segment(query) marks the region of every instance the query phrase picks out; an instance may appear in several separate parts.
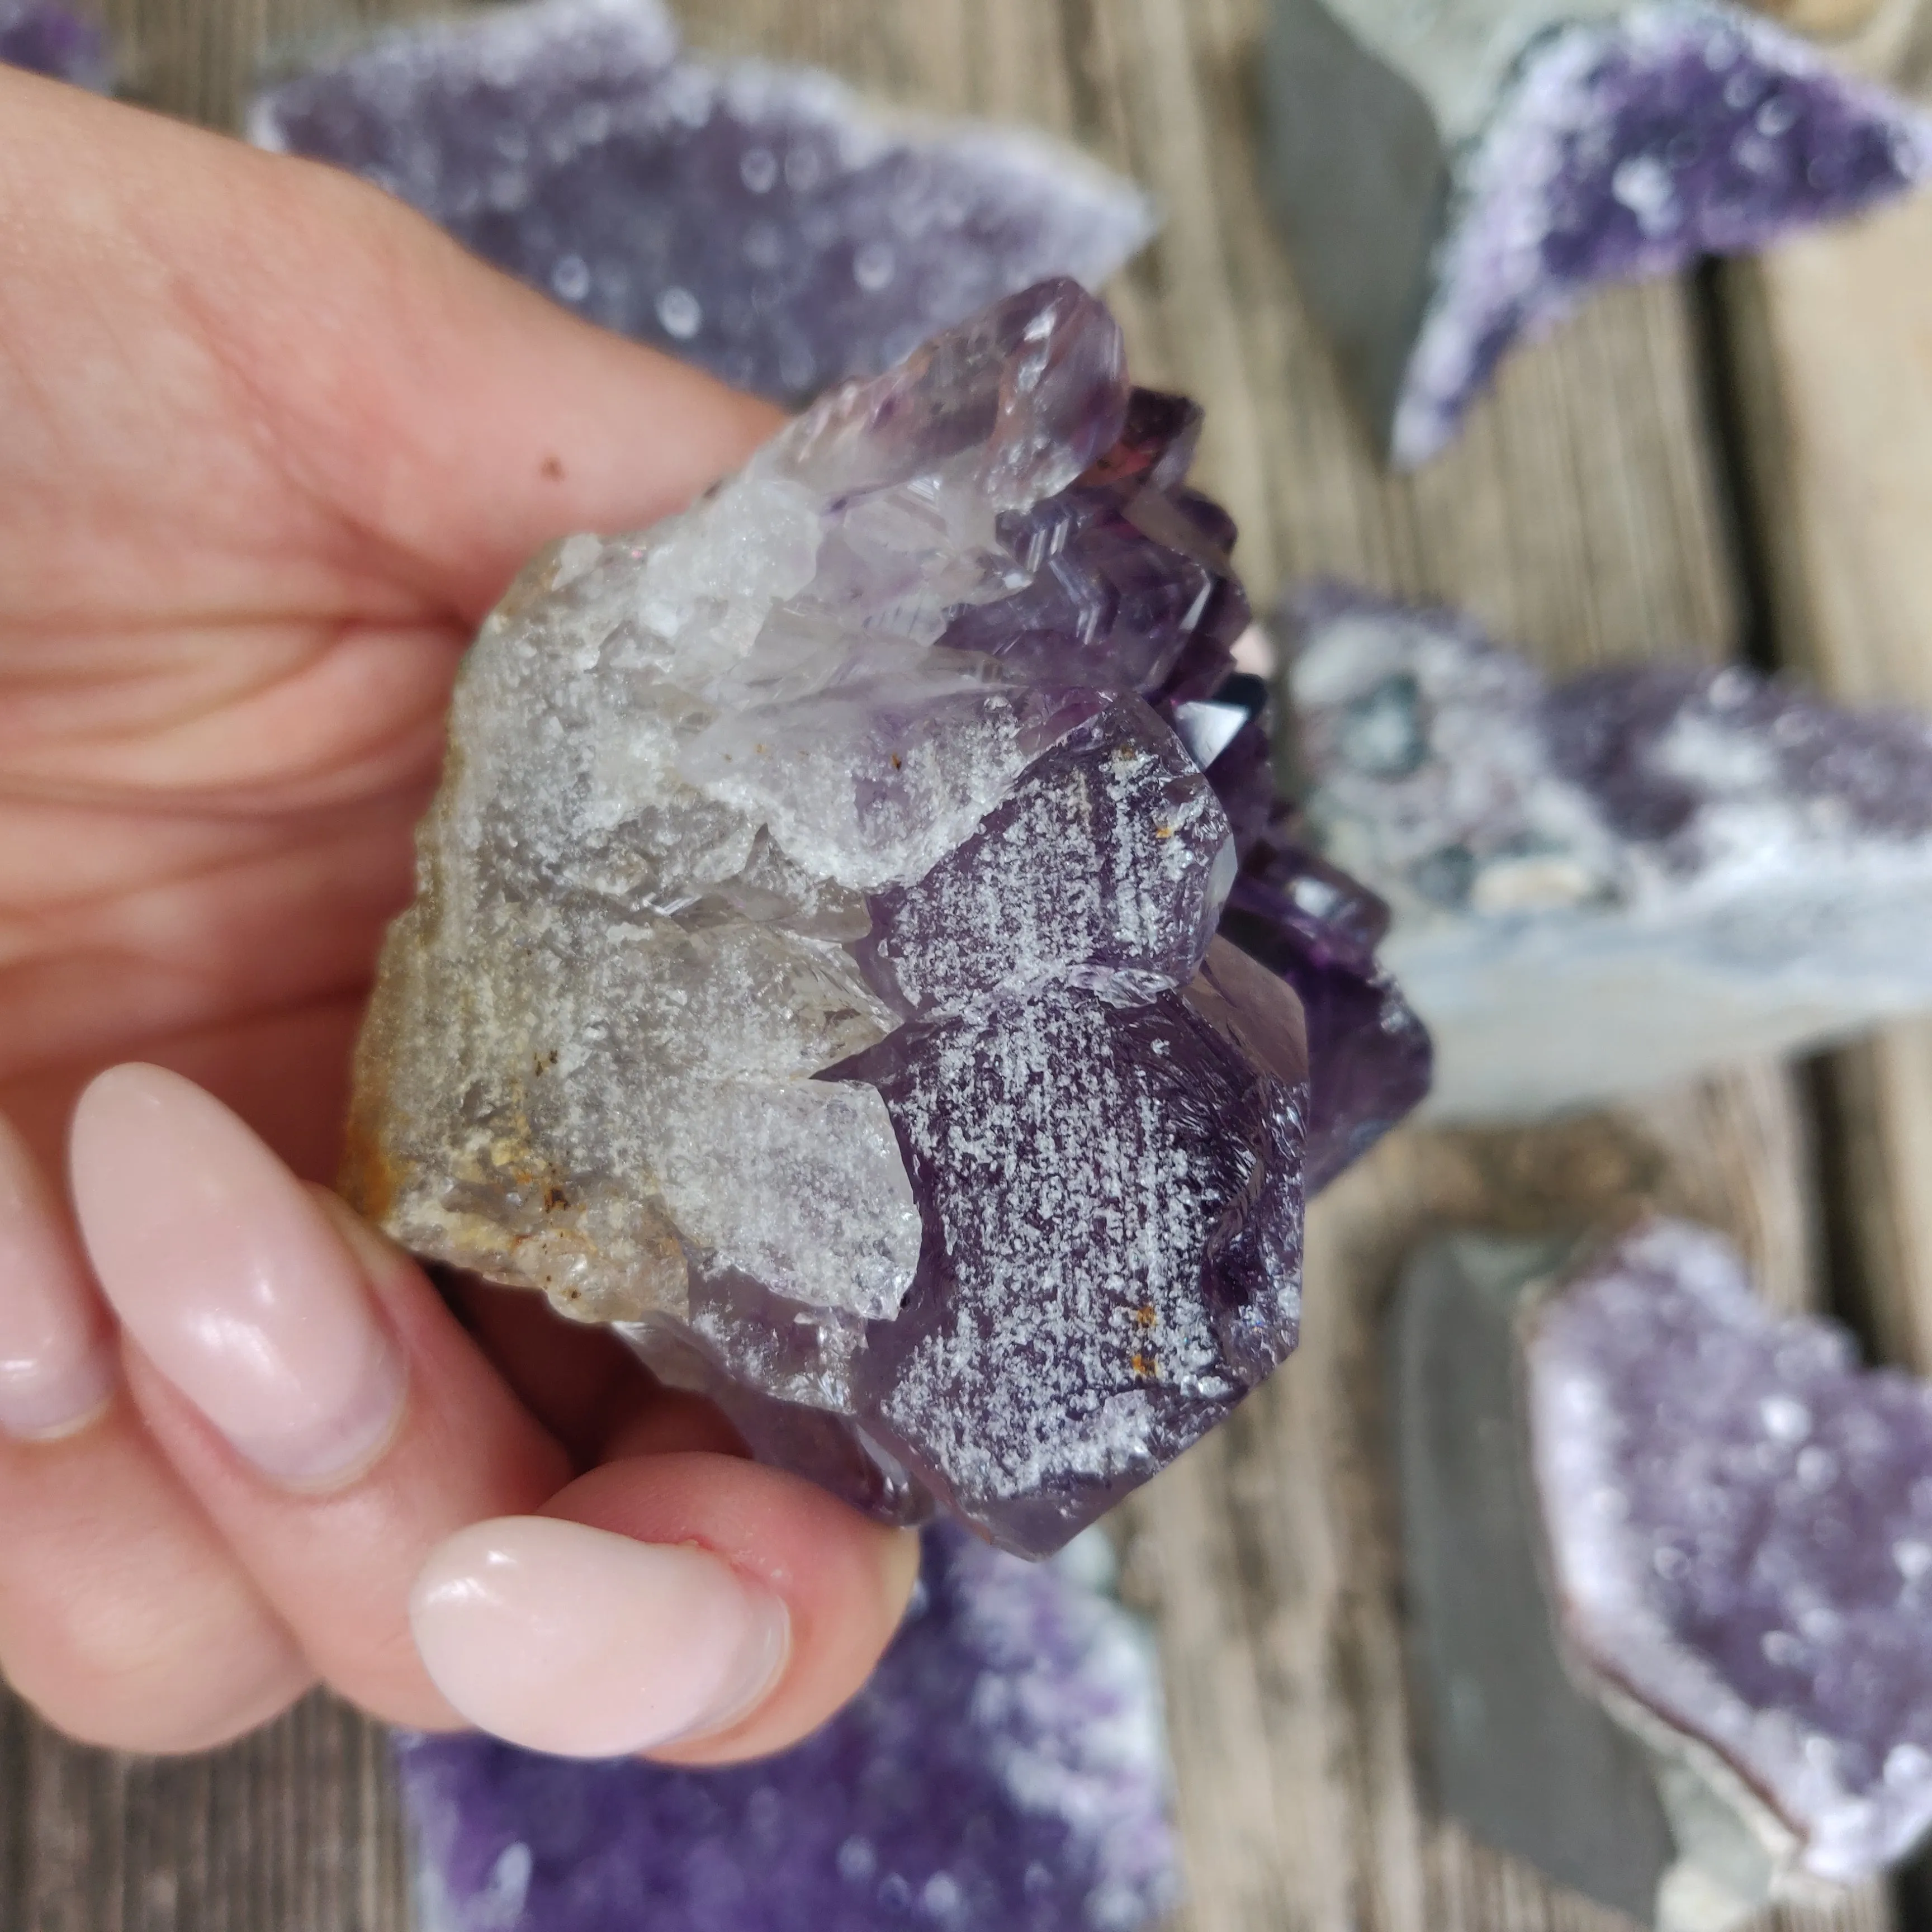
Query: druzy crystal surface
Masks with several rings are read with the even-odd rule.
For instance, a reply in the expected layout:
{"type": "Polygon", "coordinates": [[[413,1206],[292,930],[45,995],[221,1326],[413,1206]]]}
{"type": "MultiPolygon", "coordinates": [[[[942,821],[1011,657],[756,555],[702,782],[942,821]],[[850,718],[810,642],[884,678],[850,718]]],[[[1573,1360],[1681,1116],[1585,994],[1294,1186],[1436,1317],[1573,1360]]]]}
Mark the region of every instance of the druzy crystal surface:
{"type": "Polygon", "coordinates": [[[1735,1252],[1708,1230],[1658,1220],[1642,1226],[1578,1271],[1534,1312],[1523,1341],[1533,1466],[1563,1630],[1577,1658],[1624,1705],[1637,1727],[1715,1764],[1708,1781],[1754,1823],[1774,1864],[1824,1880],[1852,1881],[1901,1856],[1932,1823],[1932,1389],[1895,1370],[1861,1371],[1844,1335],[1817,1319],[1775,1317],[1754,1295],[1735,1252]]]}
{"type": "Polygon", "coordinates": [[[0,0],[0,62],[61,80],[98,92],[106,92],[112,83],[112,69],[105,35],[98,25],[62,7],[46,4],[44,0],[0,0]]]}
{"type": "Polygon", "coordinates": [[[1932,1001],[1932,733],[1910,716],[1849,712],[1741,669],[1661,664],[1599,669],[1552,687],[1534,666],[1451,614],[1406,609],[1330,586],[1302,594],[1284,615],[1298,647],[1290,674],[1310,785],[1305,822],[1322,854],[1382,896],[1394,914],[1381,956],[1434,1036],[1438,1059],[1431,1106],[1448,1118],[1522,1118],[1638,1091],[1730,1061],[1836,1038],[1932,1001]]]}
{"type": "Polygon", "coordinates": [[[1670,272],[1706,254],[1749,251],[1796,227],[1840,218],[1916,184],[1932,171],[1932,122],[1874,85],[1834,70],[1814,46],[1738,7],[1653,0],[1450,0],[1420,10],[1386,0],[1276,0],[1270,67],[1273,187],[1306,296],[1327,328],[1371,424],[1398,465],[1417,464],[1440,449],[1512,343],[1548,328],[1598,282],[1670,272]]]}
{"type": "Polygon", "coordinates": [[[1142,192],[1060,142],[1015,128],[925,122],[869,106],[826,74],[749,62],[687,58],[660,0],[542,0],[463,22],[406,27],[266,92],[254,106],[250,132],[260,144],[348,166],[408,200],[480,254],[596,322],[703,365],[732,383],[796,405],[847,376],[880,373],[923,340],[1002,296],[1056,274],[1097,285],[1147,239],[1154,223],[1142,192]]]}
{"type": "Polygon", "coordinates": [[[1390,996],[1368,953],[1301,907],[1263,965],[1216,932],[1243,858],[1224,788],[1254,852],[1252,694],[1228,671],[1247,608],[1226,560],[1232,526],[1184,482],[1198,412],[1126,384],[1118,329],[1094,298],[1064,280],[1012,296],[875,380],[834,390],[692,510],[639,535],[572,538],[537,560],[484,627],[458,680],[443,787],[420,833],[419,895],[388,940],[360,1052],[347,1186],[365,1209],[416,1251],[620,1326],[660,1374],[713,1395],[757,1450],[899,1520],[942,1504],[1012,1550],[1047,1551],[1187,1447],[1285,1357],[1296,1339],[1304,1172],[1330,1172],[1390,1117],[1389,1095],[1348,1076],[1346,1039],[1322,1036],[1320,1136],[1310,1138],[1310,1058],[1296,962],[1370,984],[1378,1024],[1390,996]]]}
{"type": "Polygon", "coordinates": [[[542,1757],[479,1736],[405,1737],[400,1748],[403,1789],[417,1836],[427,1932],[876,1932],[913,1925],[953,1932],[1135,1932],[1171,1904],[1177,1888],[1156,1670],[1150,1642],[1124,1610],[1065,1568],[1082,1546],[1052,1564],[1028,1565],[942,1526],[928,1532],[922,1582],[908,1618],[867,1686],[842,1713],[789,1753],[746,1766],[691,1772],[629,1761],[589,1763],[542,1757]]]}

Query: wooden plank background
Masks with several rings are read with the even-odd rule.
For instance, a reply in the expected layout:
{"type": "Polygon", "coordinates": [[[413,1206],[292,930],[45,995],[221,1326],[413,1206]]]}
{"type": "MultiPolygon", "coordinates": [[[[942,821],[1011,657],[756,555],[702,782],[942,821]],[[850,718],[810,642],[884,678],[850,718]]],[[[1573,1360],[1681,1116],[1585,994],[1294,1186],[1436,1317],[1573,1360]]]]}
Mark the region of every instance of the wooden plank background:
{"type": "MultiPolygon", "coordinates": [[[[1932,204],[1717,278],[1608,292],[1544,344],[1518,355],[1447,456],[1410,480],[1381,472],[1349,418],[1262,206],[1252,88],[1263,0],[689,0],[682,10],[694,44],[817,62],[904,103],[1034,122],[1070,134],[1152,188],[1166,216],[1162,234],[1112,292],[1142,379],[1191,392],[1208,407],[1200,476],[1240,520],[1242,567],[1259,604],[1291,577],[1328,572],[1406,596],[1453,598],[1558,668],[1648,656],[1778,650],[1840,692],[1932,701],[1932,204]]],[[[1399,1135],[1329,1192],[1311,1214],[1304,1348],[1235,1419],[1120,1513],[1126,1586],[1160,1631],[1191,1892],[1174,1932],[1614,1932],[1622,1922],[1471,1842],[1430,1812],[1406,1690],[1381,1383],[1380,1312],[1404,1248],[1431,1225],[1556,1228],[1648,1201],[1712,1220],[1742,1240],[1780,1304],[1804,1306],[1833,1288],[1887,1354],[1932,1369],[1932,1028],[1900,1029],[1814,1070],[1749,1067],[1653,1104],[1540,1132],[1399,1135]]],[[[403,1850],[380,1736],[322,1698],[234,1750],[178,1765],[132,1762],[68,1746],[0,1694],[0,1932],[405,1932],[410,1924],[403,1850]]],[[[262,50],[391,10],[316,0],[112,0],[110,15],[143,99],[219,126],[232,126],[262,50]]],[[[1926,1923],[1912,1895],[1871,1886],[1830,1910],[1774,1914],[1784,1932],[1874,1932],[1926,1923]]],[[[1914,44],[1891,10],[1886,57],[1914,44]]]]}

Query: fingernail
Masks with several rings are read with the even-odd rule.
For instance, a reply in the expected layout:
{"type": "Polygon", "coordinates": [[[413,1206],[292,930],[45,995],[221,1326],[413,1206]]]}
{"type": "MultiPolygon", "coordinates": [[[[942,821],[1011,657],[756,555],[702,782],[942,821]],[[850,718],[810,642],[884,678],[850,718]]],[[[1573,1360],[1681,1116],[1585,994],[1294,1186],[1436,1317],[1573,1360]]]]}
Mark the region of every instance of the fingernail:
{"type": "Polygon", "coordinates": [[[9,1123],[0,1118],[0,1430],[19,1438],[37,1441],[72,1433],[103,1410],[116,1384],[116,1368],[109,1332],[81,1258],[50,1188],[21,1137],[9,1123]]]}
{"type": "Polygon", "coordinates": [[[244,1456],[274,1481],[296,1488],[331,1486],[362,1469],[387,1441],[400,1415],[404,1376],[401,1354],[379,1322],[356,1261],[306,1189],[235,1114],[192,1083],[156,1066],[130,1064],[101,1075],[82,1096],[73,1129],[72,1174],[82,1232],[100,1282],[126,1329],[148,1359],[244,1456]]]}
{"type": "Polygon", "coordinates": [[[476,1524],[450,1537],[431,1554],[412,1593],[411,1618],[418,1648],[432,1680],[460,1715],[482,1730],[526,1748],[570,1757],[615,1757],[723,1730],[760,1704],[781,1676],[789,1652],[790,1614],[782,1599],[745,1580],[724,1559],[695,1547],[651,1545],[605,1531],[549,1517],[508,1517],[476,1524]]]}

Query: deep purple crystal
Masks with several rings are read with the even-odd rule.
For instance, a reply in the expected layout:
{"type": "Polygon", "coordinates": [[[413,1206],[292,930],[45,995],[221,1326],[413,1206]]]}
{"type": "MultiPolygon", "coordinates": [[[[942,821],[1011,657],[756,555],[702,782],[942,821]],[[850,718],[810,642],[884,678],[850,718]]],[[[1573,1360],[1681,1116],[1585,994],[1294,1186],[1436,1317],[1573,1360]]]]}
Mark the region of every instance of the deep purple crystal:
{"type": "Polygon", "coordinates": [[[1282,976],[1294,989],[1304,1009],[1309,1045],[1310,1099],[1304,1182],[1311,1194],[1327,1184],[1419,1104],[1430,1090],[1434,1056],[1430,1035],[1375,956],[1390,920],[1387,906],[1356,880],[1322,860],[1310,847],[1290,807],[1280,806],[1238,874],[1221,925],[1221,934],[1282,976]]]}
{"type": "Polygon", "coordinates": [[[1862,1878],[1898,1857],[1932,1822],[1932,1389],[1896,1370],[1861,1371],[1844,1334],[1816,1318],[1775,1316],[1754,1296],[1735,1252],[1715,1234],[1685,1223],[1653,1220],[1612,1244],[1536,1311],[1524,1340],[1534,1464],[1564,1631],[1582,1662],[1659,1726],[1718,1759],[1796,1840],[1798,1864],[1817,1876],[1845,1882],[1862,1878]]]}
{"type": "Polygon", "coordinates": [[[0,0],[0,63],[61,80],[100,92],[109,92],[113,80],[106,36],[98,25],[63,8],[40,0],[0,0]]]}
{"type": "Polygon", "coordinates": [[[1173,1903],[1178,1880],[1160,1736],[1159,1692],[1149,1646],[1124,1612],[1052,1565],[1025,1565],[944,1527],[928,1532],[921,1586],[909,1618],[865,1690],[838,1715],[791,1751],[750,1765],[694,1772],[632,1762],[584,1763],[540,1756],[479,1736],[404,1737],[398,1745],[403,1786],[426,1876],[430,1932],[874,1932],[916,1924],[954,1932],[1135,1932],[1173,1903]]]}
{"type": "Polygon", "coordinates": [[[544,0],[460,24],[410,27],[274,88],[256,103],[250,132],[260,143],[349,166],[411,202],[482,255],[598,322],[703,365],[734,384],[796,405],[847,376],[878,374],[923,340],[1003,296],[1056,273],[1097,284],[1144,241],[1152,226],[1146,199],[1130,184],[1047,137],[986,125],[926,125],[868,109],[829,75],[749,62],[711,63],[682,56],[674,22],[657,0],[544,0]]]}

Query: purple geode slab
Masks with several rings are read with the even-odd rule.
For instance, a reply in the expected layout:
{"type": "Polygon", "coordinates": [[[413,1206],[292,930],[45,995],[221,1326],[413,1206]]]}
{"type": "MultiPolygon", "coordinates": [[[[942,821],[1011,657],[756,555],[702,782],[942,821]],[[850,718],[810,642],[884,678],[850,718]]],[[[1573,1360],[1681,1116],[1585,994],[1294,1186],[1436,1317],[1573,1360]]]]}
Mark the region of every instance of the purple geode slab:
{"type": "Polygon", "coordinates": [[[1298,277],[1393,461],[1408,467],[1440,450],[1511,344],[1546,331],[1597,283],[1671,272],[1705,254],[1749,251],[1802,226],[1840,218],[1916,184],[1932,172],[1932,122],[1896,96],[1832,68],[1814,47],[1756,14],[1701,0],[1618,5],[1606,0],[1456,0],[1416,14],[1382,0],[1277,0],[1271,82],[1276,200],[1296,250],[1298,277]]]}
{"type": "Polygon", "coordinates": [[[1577,1270],[1527,1318],[1523,1342],[1532,1466],[1547,1537],[1560,1623],[1574,1653],[1635,1726],[1658,1747],[1715,1762],[1709,1781],[1756,1826],[1774,1866],[1849,1883],[1897,1861],[1932,1825],[1932,1389],[1896,1370],[1861,1371],[1846,1336],[1818,1319],[1775,1316],[1754,1294],[1736,1252],[1718,1236],[1688,1223],[1646,1222],[1577,1270]]]}
{"type": "Polygon", "coordinates": [[[580,1762],[544,1757],[481,1737],[403,1737],[398,1746],[404,1795],[416,1829],[428,1932],[872,1932],[914,1924],[959,1932],[1134,1932],[1168,1908],[1178,1889],[1152,1645],[1126,1612],[1054,1564],[1029,1566],[942,1526],[928,1532],[922,1582],[908,1620],[864,1690],[820,1731],[788,1753],[748,1766],[692,1772],[634,1762],[580,1762]]]}
{"type": "Polygon", "coordinates": [[[659,1374],[716,1399],[758,1453],[890,1520],[916,1520],[939,1504],[1019,1552],[1050,1551],[1213,1426],[1295,1343],[1304,1199],[1414,1097],[1414,1037],[1392,1076],[1384,1036],[1400,1008],[1341,880],[1251,909],[1245,953],[1216,934],[1238,868],[1288,866],[1268,827],[1266,708],[1229,666],[1248,608],[1227,560],[1232,524],[1185,484],[1198,412],[1126,384],[1118,328],[1091,296],[1063,280],[1011,296],[872,381],[836,388],[691,511],[640,534],[572,537],[536,560],[482,630],[458,682],[444,784],[419,835],[421,892],[387,942],[360,1052],[346,1186],[358,1204],[416,1251],[617,1326],[659,1374]],[[1312,1043],[1298,987],[1322,988],[1312,1043]]]}
{"type": "Polygon", "coordinates": [[[0,0],[0,63],[64,80],[98,92],[109,92],[112,85],[112,67],[105,34],[97,24],[64,8],[37,0],[0,0]]]}
{"type": "Polygon", "coordinates": [[[1659,663],[1600,669],[1552,687],[1527,659],[1494,645],[1468,620],[1328,585],[1300,592],[1282,616],[1296,649],[1289,675],[1309,788],[1303,806],[1306,835],[1321,854],[1388,902],[1394,916],[1379,953],[1435,1038],[1434,1111],[1447,1118],[1521,1119],[1642,1091],[1732,1061],[1813,1046],[1932,1004],[1932,729],[1910,715],[1849,712],[1741,668],[1659,663]]]}
{"type": "Polygon", "coordinates": [[[1154,220],[1141,191],[1063,144],[1018,129],[926,122],[873,108],[826,74],[749,62],[712,62],[682,56],[674,25],[658,0],[540,0],[461,23],[410,26],[265,92],[254,105],[249,130],[259,144],[350,166],[410,202],[482,256],[599,323],[700,364],[733,384],[796,406],[846,376],[878,374],[923,340],[1001,297],[1054,274],[1097,285],[1148,238],[1154,220]]]}

